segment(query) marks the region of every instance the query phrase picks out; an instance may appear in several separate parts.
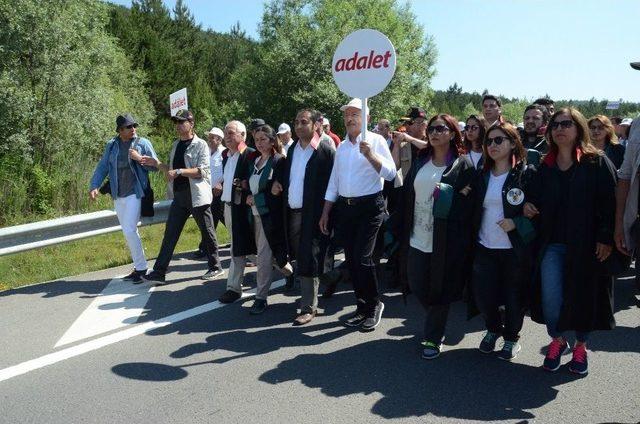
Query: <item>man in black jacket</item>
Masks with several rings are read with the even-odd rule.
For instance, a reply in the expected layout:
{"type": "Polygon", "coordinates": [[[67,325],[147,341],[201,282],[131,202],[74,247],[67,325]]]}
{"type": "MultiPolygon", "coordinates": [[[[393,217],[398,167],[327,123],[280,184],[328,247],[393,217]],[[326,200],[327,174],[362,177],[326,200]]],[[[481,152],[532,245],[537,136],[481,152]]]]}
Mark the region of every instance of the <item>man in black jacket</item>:
{"type": "Polygon", "coordinates": [[[294,321],[294,325],[303,325],[311,321],[316,316],[319,276],[328,271],[326,258],[329,239],[327,235],[322,234],[318,225],[324,204],[324,197],[333,165],[335,150],[325,143],[320,142],[318,131],[322,122],[320,112],[312,109],[302,109],[297,114],[295,121],[295,131],[299,138],[289,149],[286,164],[281,182],[273,185],[272,192],[275,196],[284,193],[287,205],[288,239],[289,250],[296,263],[296,274],[301,284],[300,313],[294,321]]]}
{"type": "Polygon", "coordinates": [[[523,117],[524,129],[520,131],[521,140],[525,149],[533,149],[543,154],[547,153],[548,149],[548,145],[544,137],[544,129],[548,123],[549,115],[547,111],[543,106],[537,104],[533,104],[526,107],[523,117]]]}
{"type": "Polygon", "coordinates": [[[230,121],[224,128],[225,144],[227,148],[223,153],[223,178],[221,200],[224,205],[224,218],[225,224],[230,231],[231,239],[231,258],[227,281],[227,289],[219,299],[220,303],[233,303],[241,297],[242,291],[242,281],[246,260],[246,255],[256,254],[256,247],[252,227],[249,221],[250,213],[250,208],[246,203],[247,190],[238,183],[243,180],[248,180],[249,165],[255,160],[256,155],[255,150],[246,145],[246,128],[242,122],[236,121],[230,121]]]}

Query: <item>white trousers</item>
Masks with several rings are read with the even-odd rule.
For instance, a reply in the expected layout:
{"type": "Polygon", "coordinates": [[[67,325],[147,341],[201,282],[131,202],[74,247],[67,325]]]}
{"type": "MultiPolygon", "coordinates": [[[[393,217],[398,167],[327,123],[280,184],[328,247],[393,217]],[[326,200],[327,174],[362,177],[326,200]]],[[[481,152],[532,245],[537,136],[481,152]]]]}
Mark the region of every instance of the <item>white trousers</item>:
{"type": "Polygon", "coordinates": [[[133,194],[126,197],[117,197],[114,202],[117,216],[130,251],[131,257],[134,265],[134,269],[140,271],[147,269],[147,264],[141,240],[138,231],[137,225],[140,219],[141,201],[133,194]]]}

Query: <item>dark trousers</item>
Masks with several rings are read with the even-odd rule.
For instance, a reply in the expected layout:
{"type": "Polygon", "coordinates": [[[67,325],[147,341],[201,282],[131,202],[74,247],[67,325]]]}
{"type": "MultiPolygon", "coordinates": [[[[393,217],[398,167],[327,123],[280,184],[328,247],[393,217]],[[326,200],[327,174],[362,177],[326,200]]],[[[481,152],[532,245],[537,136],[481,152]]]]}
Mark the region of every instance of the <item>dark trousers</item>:
{"type": "Polygon", "coordinates": [[[409,246],[407,261],[407,278],[412,293],[416,296],[423,307],[426,313],[424,329],[424,340],[439,344],[443,341],[449,312],[450,304],[434,304],[428,297],[430,280],[431,260],[431,253],[426,253],[409,246]]]}
{"type": "Polygon", "coordinates": [[[522,267],[515,254],[513,249],[489,249],[478,243],[473,265],[472,278],[472,287],[476,305],[484,317],[487,330],[497,334],[502,334],[506,341],[517,341],[523,325],[524,313],[524,282],[527,270],[522,267]],[[501,304],[505,304],[504,325],[498,308],[501,304]]]}
{"type": "MultiPolygon", "coordinates": [[[[218,223],[221,222],[224,226],[224,206],[221,200],[221,196],[214,196],[211,205],[211,212],[213,219],[214,230],[217,229],[218,223]]],[[[206,252],[205,238],[201,236],[201,240],[198,248],[201,252],[206,252]]]]}
{"type": "Polygon", "coordinates": [[[192,214],[198,226],[205,243],[209,269],[218,269],[220,266],[218,255],[218,248],[213,218],[210,205],[205,205],[197,207],[192,207],[192,202],[190,190],[176,191],[170,208],[160,252],[154,266],[154,270],[164,273],[166,273],[170,261],[173,255],[175,247],[186,222],[190,215],[192,214]]]}
{"type": "Polygon", "coordinates": [[[372,257],[377,234],[382,223],[384,207],[384,202],[381,192],[377,195],[367,196],[350,204],[340,197],[336,203],[334,212],[335,216],[336,233],[344,248],[346,263],[352,280],[357,303],[358,311],[366,315],[372,315],[379,300],[378,283],[375,266],[372,257]]]}

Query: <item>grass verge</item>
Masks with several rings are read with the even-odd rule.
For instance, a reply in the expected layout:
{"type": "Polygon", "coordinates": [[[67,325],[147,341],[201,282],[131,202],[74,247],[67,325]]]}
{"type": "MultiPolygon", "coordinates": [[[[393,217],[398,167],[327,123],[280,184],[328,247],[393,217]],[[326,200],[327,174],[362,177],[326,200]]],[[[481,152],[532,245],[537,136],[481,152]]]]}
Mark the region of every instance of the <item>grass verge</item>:
{"type": "MultiPolygon", "coordinates": [[[[0,291],[40,282],[53,280],[65,277],[127,264],[131,262],[129,251],[122,232],[118,231],[113,233],[21,253],[0,257],[0,291]]],[[[164,231],[164,223],[140,228],[140,233],[147,258],[151,259],[156,257],[159,251],[164,231]]],[[[176,248],[175,253],[190,251],[196,249],[200,240],[200,232],[194,220],[190,219],[186,224],[176,248]]],[[[217,232],[218,244],[224,244],[229,243],[229,236],[225,226],[219,224],[217,232]]]]}

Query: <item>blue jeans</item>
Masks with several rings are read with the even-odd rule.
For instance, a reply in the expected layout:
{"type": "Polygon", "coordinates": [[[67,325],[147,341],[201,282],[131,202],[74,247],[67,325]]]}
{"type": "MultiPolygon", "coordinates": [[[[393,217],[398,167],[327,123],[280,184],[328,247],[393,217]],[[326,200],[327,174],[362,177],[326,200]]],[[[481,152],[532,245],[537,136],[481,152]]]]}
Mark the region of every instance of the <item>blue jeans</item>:
{"type": "MultiPolygon", "coordinates": [[[[564,269],[567,246],[564,244],[549,244],[546,249],[542,260],[541,269],[542,308],[548,334],[554,338],[563,336],[562,332],[557,331],[557,325],[559,320],[563,302],[564,269]]],[[[588,338],[589,332],[576,332],[576,338],[578,342],[586,342],[588,338]]]]}

